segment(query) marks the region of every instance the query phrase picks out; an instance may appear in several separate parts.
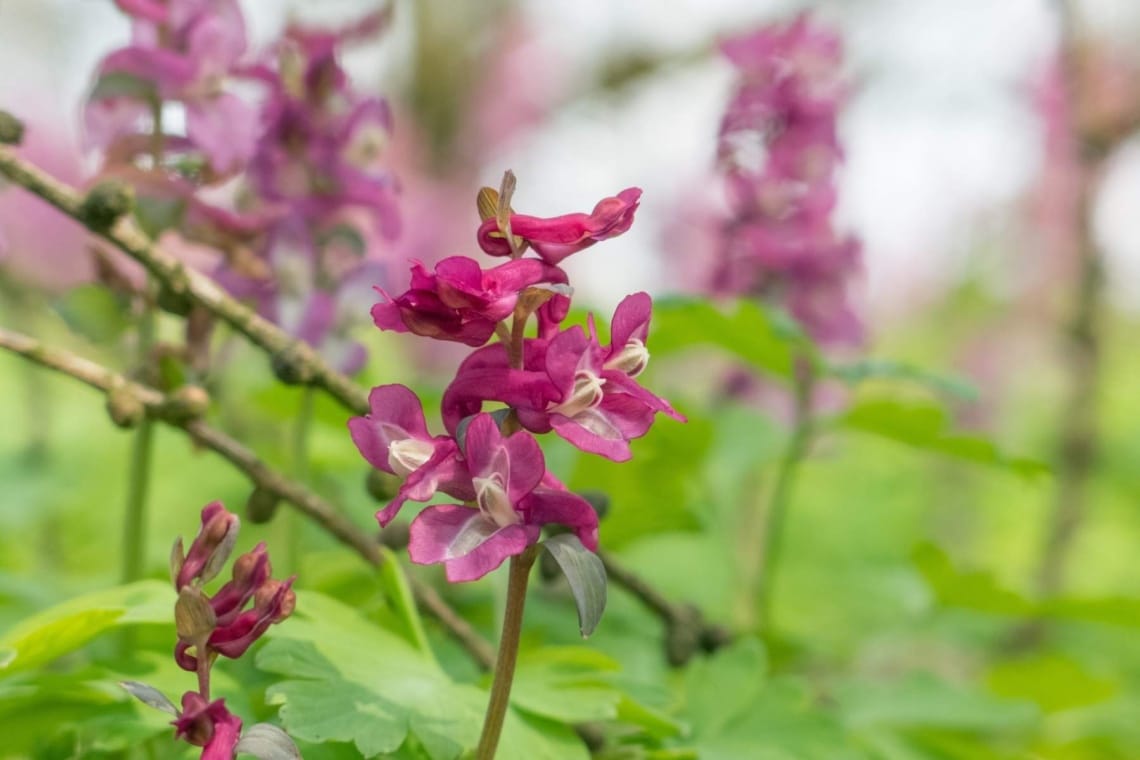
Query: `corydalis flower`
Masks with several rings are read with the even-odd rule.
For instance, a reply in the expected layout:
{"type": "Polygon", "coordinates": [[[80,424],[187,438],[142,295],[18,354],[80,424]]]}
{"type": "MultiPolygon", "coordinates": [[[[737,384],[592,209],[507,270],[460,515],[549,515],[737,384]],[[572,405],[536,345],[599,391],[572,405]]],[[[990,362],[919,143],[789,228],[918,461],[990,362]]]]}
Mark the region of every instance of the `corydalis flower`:
{"type": "MultiPolygon", "coordinates": [[[[549,218],[544,218],[512,213],[509,216],[511,234],[529,244],[546,263],[557,264],[570,255],[591,246],[597,242],[620,235],[630,229],[641,195],[640,188],[627,188],[616,196],[601,199],[590,214],[575,213],[549,218]]],[[[497,219],[491,217],[482,223],[477,233],[478,244],[486,253],[496,256],[512,255],[511,246],[497,219]]]]}
{"type": "Polygon", "coordinates": [[[407,500],[426,501],[439,491],[462,500],[475,499],[474,487],[466,467],[460,460],[459,446],[450,436],[430,436],[419,399],[410,388],[400,385],[386,385],[374,388],[369,395],[371,414],[349,420],[348,425],[353,442],[366,460],[377,469],[404,478],[396,498],[384,509],[377,513],[378,522],[384,527],[393,519],[407,500]]]}
{"type": "Polygon", "coordinates": [[[215,172],[226,173],[239,169],[252,155],[259,131],[257,110],[225,89],[225,85],[246,50],[245,26],[236,0],[171,0],[167,3],[138,0],[119,0],[118,7],[133,17],[132,44],[109,54],[99,66],[99,78],[84,114],[91,142],[105,149],[118,139],[139,133],[141,124],[159,101],[179,102],[186,107],[186,140],[204,154],[215,172]]]}
{"type": "Polygon", "coordinates": [[[555,523],[573,528],[585,547],[594,550],[597,545],[597,514],[584,499],[563,489],[546,471],[544,458],[537,442],[528,432],[520,431],[504,437],[492,415],[481,414],[474,417],[466,427],[464,438],[465,461],[475,493],[474,506],[453,504],[430,506],[423,510],[411,524],[408,551],[413,562],[423,564],[444,563],[449,581],[476,580],[498,567],[506,558],[519,554],[539,539],[543,525],[555,523]]]}
{"type": "Polygon", "coordinates": [[[542,283],[565,283],[567,278],[561,270],[534,259],[518,259],[488,270],[482,270],[476,261],[465,257],[450,257],[438,263],[433,274],[428,272],[420,262],[413,262],[410,290],[394,298],[377,289],[388,300],[373,306],[372,317],[378,328],[400,332],[411,332],[422,336],[480,346],[490,339],[497,324],[513,312],[520,294],[525,288],[542,283]]]}
{"type": "Polygon", "coordinates": [[[241,732],[242,720],[230,713],[221,699],[208,703],[198,692],[186,692],[182,698],[182,711],[173,723],[176,731],[176,738],[182,739],[191,745],[204,748],[199,760],[233,760],[241,732]]]}
{"type": "Polygon", "coordinates": [[[684,421],[665,400],[647,391],[633,379],[648,365],[649,353],[646,345],[652,301],[646,293],[636,293],[623,300],[614,312],[612,344],[601,346],[591,320],[588,333],[578,326],[561,332],[551,339],[526,339],[521,370],[511,368],[505,347],[499,343],[479,350],[465,360],[443,398],[443,417],[448,430],[455,430],[462,419],[480,411],[485,400],[497,400],[512,406],[524,428],[537,433],[554,431],[580,449],[621,462],[631,457],[629,441],[645,435],[658,412],[684,421]]]}
{"type": "Polygon", "coordinates": [[[847,281],[858,266],[859,245],[853,238],[836,235],[829,220],[837,199],[832,177],[841,155],[836,133],[836,115],[842,94],[837,74],[842,56],[837,36],[815,25],[804,14],[788,25],[771,26],[725,42],[721,48],[740,73],[739,84],[721,123],[717,159],[724,173],[731,215],[722,224],[718,263],[710,285],[715,293],[757,296],[783,305],[820,341],[854,343],[861,339],[862,327],[846,300],[847,281]]]}

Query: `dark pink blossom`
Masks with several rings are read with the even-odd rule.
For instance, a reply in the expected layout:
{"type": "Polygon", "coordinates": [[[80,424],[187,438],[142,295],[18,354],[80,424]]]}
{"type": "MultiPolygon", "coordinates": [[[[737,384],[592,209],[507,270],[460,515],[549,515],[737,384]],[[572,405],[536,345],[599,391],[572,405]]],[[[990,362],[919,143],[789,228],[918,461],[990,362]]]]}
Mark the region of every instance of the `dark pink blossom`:
{"type": "Polygon", "coordinates": [[[413,262],[410,290],[394,298],[380,290],[386,301],[375,305],[371,312],[375,324],[382,329],[413,333],[441,340],[456,341],[472,346],[482,346],[493,335],[496,325],[513,312],[520,292],[526,288],[541,283],[564,283],[567,275],[559,269],[535,259],[518,259],[487,270],[481,269],[475,260],[458,256],[444,259],[436,265],[434,273],[429,273],[420,262],[413,262]]]}
{"type": "Polygon", "coordinates": [[[240,738],[242,721],[225,707],[224,700],[220,699],[208,703],[198,692],[186,692],[181,699],[182,712],[173,723],[176,730],[176,737],[203,749],[200,760],[233,760],[236,746],[240,738]]]}
{"type": "MultiPolygon", "coordinates": [[[[542,218],[519,214],[510,214],[510,226],[512,234],[525,240],[548,264],[557,264],[570,255],[591,246],[599,241],[618,236],[630,229],[642,191],[638,188],[627,188],[614,197],[605,198],[598,203],[590,214],[575,213],[549,218],[542,218]]],[[[484,220],[478,231],[477,239],[481,248],[490,255],[503,256],[511,255],[512,251],[504,231],[500,230],[496,218],[484,220]]]]}
{"type": "Polygon", "coordinates": [[[556,335],[552,340],[528,339],[524,344],[523,369],[511,369],[504,345],[496,344],[478,350],[463,363],[443,397],[443,418],[448,429],[454,431],[461,419],[480,411],[485,400],[501,401],[515,409],[519,422],[531,432],[542,433],[553,430],[580,449],[622,462],[631,456],[629,441],[645,435],[658,412],[680,420],[685,419],[663,399],[647,391],[632,378],[648,364],[647,340],[651,299],[642,292],[624,299],[614,313],[614,342],[606,348],[600,345],[592,325],[588,334],[579,325],[556,335]]]}
{"type": "Polygon", "coordinates": [[[721,123],[717,154],[731,211],[720,223],[717,262],[709,285],[713,293],[759,297],[787,308],[818,341],[856,344],[862,337],[862,326],[848,302],[847,284],[859,265],[859,243],[853,238],[836,234],[830,219],[836,203],[834,175],[842,155],[836,129],[838,110],[843,94],[839,72],[842,51],[838,36],[801,15],[789,24],[768,26],[722,43],[722,51],[739,70],[738,84],[721,123]]]}
{"type": "Polygon", "coordinates": [[[200,760],[232,760],[240,735],[242,724],[241,720],[228,711],[221,699],[208,703],[197,692],[186,692],[182,699],[182,713],[173,723],[176,729],[176,738],[183,739],[194,746],[204,747],[200,760]]]}
{"type": "Polygon", "coordinates": [[[373,388],[369,396],[371,414],[349,420],[348,425],[353,442],[365,459],[375,468],[404,478],[396,498],[375,516],[383,527],[396,517],[405,500],[426,501],[439,491],[463,500],[474,499],[474,490],[466,466],[461,462],[459,449],[454,439],[447,436],[430,436],[419,399],[408,387],[395,384],[373,388]]]}
{"type": "Polygon", "coordinates": [[[573,527],[586,547],[597,549],[597,516],[589,503],[575,494],[543,486],[546,470],[541,448],[530,433],[522,430],[504,438],[492,416],[481,414],[471,420],[465,431],[464,450],[475,493],[475,507],[452,504],[427,507],[414,521],[410,527],[409,557],[418,564],[444,563],[448,579],[454,582],[475,580],[495,569],[508,557],[518,554],[539,539],[542,525],[555,522],[573,527]]]}

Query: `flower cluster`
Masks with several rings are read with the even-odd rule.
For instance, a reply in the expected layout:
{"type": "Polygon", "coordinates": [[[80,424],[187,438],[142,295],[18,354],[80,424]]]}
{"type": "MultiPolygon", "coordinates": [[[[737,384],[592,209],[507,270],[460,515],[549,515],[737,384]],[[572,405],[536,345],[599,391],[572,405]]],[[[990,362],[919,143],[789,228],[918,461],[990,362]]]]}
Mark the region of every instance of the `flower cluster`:
{"type": "Polygon", "coordinates": [[[181,539],[176,542],[171,558],[172,579],[179,594],[175,614],[179,640],[175,650],[175,659],[180,668],[198,674],[198,689],[184,693],[174,724],[177,737],[203,749],[202,760],[232,760],[242,734],[242,721],[227,710],[223,699],[209,701],[210,670],[218,655],[230,658],[240,657],[270,626],[283,620],[292,613],[295,603],[292,580],[272,580],[269,559],[263,543],[234,560],[231,579],[210,597],[201,588],[222,570],[236,542],[240,520],[217,501],[204,506],[201,515],[201,529],[188,550],[184,552],[181,539]]]}
{"type": "Polygon", "coordinates": [[[176,229],[183,239],[213,247],[221,258],[206,267],[234,295],[254,302],[263,315],[324,351],[344,372],[356,372],[366,359],[363,347],[346,338],[354,312],[351,301],[363,301],[382,270],[373,253],[399,232],[395,181],[379,161],[392,125],[387,102],[355,92],[337,58],[342,45],[374,35],[386,26],[388,15],[377,12],[342,30],[316,30],[293,25],[265,53],[248,54],[243,20],[236,0],[118,0],[118,6],[133,18],[133,41],[103,60],[85,112],[90,141],[105,152],[104,172],[126,177],[147,200],[144,205],[159,226],[176,229]],[[185,134],[171,130],[161,117],[168,104],[180,105],[185,113],[185,134]],[[221,182],[239,177],[230,207],[217,205],[221,182]],[[234,84],[244,88],[245,99],[230,91],[234,84]]]}
{"type": "Polygon", "coordinates": [[[481,577],[538,541],[543,525],[558,524],[572,529],[586,548],[597,547],[597,515],[587,501],[569,491],[547,468],[534,433],[554,432],[581,449],[619,461],[630,458],[629,440],[645,435],[658,412],[683,420],[665,400],[644,389],[634,378],[646,367],[651,298],[643,292],[626,297],[614,314],[611,343],[603,345],[593,323],[562,329],[573,292],[559,263],[568,256],[630,229],[641,192],[633,187],[598,203],[593,212],[542,218],[513,213],[508,204],[514,176],[508,173],[501,196],[486,187],[480,192],[478,244],[489,255],[510,257],[507,262],[484,270],[474,259],[458,256],[444,259],[431,271],[413,261],[410,289],[394,297],[379,289],[382,299],[371,312],[378,328],[466,344],[475,349],[460,366],[443,397],[442,416],[446,434],[433,436],[428,430],[421,403],[413,391],[401,385],[379,386],[370,395],[371,414],[348,422],[354,443],[372,467],[404,478],[396,497],[376,515],[382,526],[391,522],[406,501],[426,501],[439,491],[463,503],[429,506],[411,522],[409,555],[416,563],[444,563],[449,580],[466,581],[481,577]],[[483,408],[490,401],[505,405],[489,413],[483,408]],[[538,324],[531,335],[525,331],[532,316],[538,324]]]}
{"type": "Polygon", "coordinates": [[[132,19],[132,43],[107,55],[99,66],[98,79],[84,113],[88,137],[92,144],[116,155],[129,157],[152,150],[144,130],[155,126],[147,123],[164,103],[177,103],[185,108],[186,136],[167,140],[166,149],[200,154],[215,173],[226,174],[239,170],[253,154],[259,131],[257,110],[231,91],[231,82],[247,46],[244,23],[237,0],[116,0],[116,5],[132,19]]]}
{"type": "Polygon", "coordinates": [[[847,280],[859,264],[859,244],[854,238],[837,235],[829,221],[837,199],[833,175],[842,155],[836,133],[836,113],[843,94],[837,77],[842,52],[837,36],[801,15],[789,24],[773,26],[724,42],[721,49],[740,74],[738,85],[721,123],[717,158],[725,179],[730,214],[721,227],[717,265],[711,286],[716,293],[758,296],[784,305],[818,341],[853,344],[861,339],[862,326],[847,302],[847,280]]]}

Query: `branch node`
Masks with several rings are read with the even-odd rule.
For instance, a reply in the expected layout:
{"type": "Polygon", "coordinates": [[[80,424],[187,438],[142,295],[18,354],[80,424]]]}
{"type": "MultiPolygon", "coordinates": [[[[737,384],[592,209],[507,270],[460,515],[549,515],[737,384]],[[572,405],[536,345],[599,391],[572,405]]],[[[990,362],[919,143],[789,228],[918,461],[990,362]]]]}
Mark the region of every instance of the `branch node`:
{"type": "Polygon", "coordinates": [[[0,144],[13,145],[17,146],[21,144],[23,139],[25,128],[23,122],[7,111],[0,110],[0,144]]]}
{"type": "Polygon", "coordinates": [[[175,425],[181,425],[192,420],[200,418],[208,411],[210,400],[208,393],[202,387],[191,385],[187,385],[179,388],[165,398],[158,412],[163,419],[175,425]]]}
{"type": "Polygon", "coordinates": [[[314,375],[311,367],[305,360],[295,343],[276,353],[272,356],[271,363],[272,370],[276,378],[286,385],[308,385],[313,381],[314,375]]]}
{"type": "Polygon", "coordinates": [[[146,414],[145,404],[126,385],[119,385],[108,391],[106,398],[106,410],[113,423],[118,427],[125,429],[131,429],[135,427],[142,421],[146,414]]]}
{"type": "Polygon", "coordinates": [[[100,233],[108,231],[116,221],[133,210],[135,201],[133,187],[117,180],[106,180],[95,185],[82,200],[77,213],[78,219],[91,230],[100,233]]]}

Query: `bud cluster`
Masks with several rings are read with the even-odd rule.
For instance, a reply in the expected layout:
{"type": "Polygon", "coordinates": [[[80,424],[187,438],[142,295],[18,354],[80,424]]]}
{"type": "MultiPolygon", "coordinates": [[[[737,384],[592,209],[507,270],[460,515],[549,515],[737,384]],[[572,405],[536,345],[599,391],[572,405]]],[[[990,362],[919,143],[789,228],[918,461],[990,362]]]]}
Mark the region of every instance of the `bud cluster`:
{"type": "Polygon", "coordinates": [[[284,749],[284,754],[270,754],[265,757],[300,757],[290,739],[280,729],[268,724],[258,724],[244,733],[257,735],[243,745],[242,720],[228,711],[223,699],[210,700],[210,671],[217,657],[239,658],[270,626],[287,618],[294,609],[293,577],[283,581],[273,579],[265,544],[261,543],[234,561],[231,580],[209,596],[202,586],[220,574],[233,550],[240,525],[238,516],[228,512],[219,501],[203,507],[199,532],[187,552],[180,537],[175,543],[171,556],[171,578],[179,595],[174,609],[178,642],[175,649],[175,660],[182,669],[197,673],[198,688],[182,694],[180,710],[158,691],[140,683],[126,682],[122,685],[142,702],[175,716],[176,737],[203,749],[201,760],[232,760],[239,751],[261,756],[258,749],[268,743],[284,749]]]}

